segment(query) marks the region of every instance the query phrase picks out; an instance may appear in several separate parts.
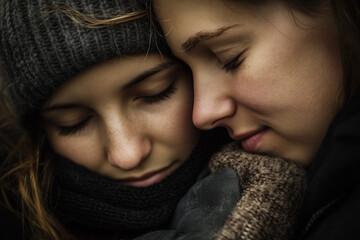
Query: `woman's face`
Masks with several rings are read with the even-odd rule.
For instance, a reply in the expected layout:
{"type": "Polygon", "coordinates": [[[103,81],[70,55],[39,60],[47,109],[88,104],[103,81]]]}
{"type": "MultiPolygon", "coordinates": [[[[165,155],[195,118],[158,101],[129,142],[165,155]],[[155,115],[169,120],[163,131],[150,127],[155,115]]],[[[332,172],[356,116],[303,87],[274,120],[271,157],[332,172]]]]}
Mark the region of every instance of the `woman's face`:
{"type": "Polygon", "coordinates": [[[261,5],[249,5],[241,1],[199,0],[154,0],[154,8],[168,42],[174,53],[191,67],[194,80],[194,100],[193,121],[196,126],[202,129],[211,129],[218,126],[225,127],[233,139],[238,140],[246,151],[266,153],[291,159],[308,166],[318,149],[326,133],[328,127],[338,108],[337,103],[342,83],[342,69],[337,30],[330,14],[323,14],[316,17],[311,17],[295,11],[291,13],[280,1],[270,1],[261,5]]]}
{"type": "Polygon", "coordinates": [[[193,99],[193,92],[191,74],[182,64],[171,59],[163,58],[158,55],[140,55],[107,62],[95,66],[83,72],[60,88],[51,98],[42,111],[47,136],[55,152],[97,173],[116,180],[123,184],[140,187],[148,186],[163,179],[180,166],[190,155],[198,141],[200,133],[193,125],[191,119],[193,99]]]}

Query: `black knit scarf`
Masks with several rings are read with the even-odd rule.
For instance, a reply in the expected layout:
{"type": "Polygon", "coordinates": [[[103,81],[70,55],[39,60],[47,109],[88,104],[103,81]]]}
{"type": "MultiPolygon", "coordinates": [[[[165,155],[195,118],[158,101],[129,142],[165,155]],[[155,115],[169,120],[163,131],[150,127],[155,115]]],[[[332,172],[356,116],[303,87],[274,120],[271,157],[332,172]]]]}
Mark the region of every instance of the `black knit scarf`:
{"type": "Polygon", "coordinates": [[[119,239],[129,239],[150,231],[166,228],[178,201],[196,181],[197,177],[208,161],[209,156],[223,143],[220,138],[213,134],[207,134],[198,145],[195,150],[186,162],[169,176],[160,182],[147,187],[140,188],[122,185],[110,179],[104,177],[59,156],[54,156],[54,165],[55,177],[53,187],[51,193],[51,205],[54,209],[56,215],[67,228],[73,229],[77,232],[81,231],[86,232],[95,230],[98,232],[117,232],[119,239]]]}

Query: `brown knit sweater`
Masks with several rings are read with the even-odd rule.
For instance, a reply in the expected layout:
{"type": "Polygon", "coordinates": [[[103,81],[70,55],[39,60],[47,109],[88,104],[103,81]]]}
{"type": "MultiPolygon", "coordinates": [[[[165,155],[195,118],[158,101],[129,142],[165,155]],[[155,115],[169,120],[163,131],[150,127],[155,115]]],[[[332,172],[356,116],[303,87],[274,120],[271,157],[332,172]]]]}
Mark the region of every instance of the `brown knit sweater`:
{"type": "Polygon", "coordinates": [[[274,239],[279,240],[292,238],[292,226],[296,218],[302,199],[306,184],[306,170],[298,164],[292,161],[264,155],[246,153],[239,146],[238,142],[232,142],[226,146],[212,157],[210,164],[210,169],[214,172],[223,167],[231,167],[237,172],[239,179],[240,185],[243,189],[242,196],[235,208],[222,229],[220,230],[215,238],[217,240],[242,239],[247,240],[274,239]]]}

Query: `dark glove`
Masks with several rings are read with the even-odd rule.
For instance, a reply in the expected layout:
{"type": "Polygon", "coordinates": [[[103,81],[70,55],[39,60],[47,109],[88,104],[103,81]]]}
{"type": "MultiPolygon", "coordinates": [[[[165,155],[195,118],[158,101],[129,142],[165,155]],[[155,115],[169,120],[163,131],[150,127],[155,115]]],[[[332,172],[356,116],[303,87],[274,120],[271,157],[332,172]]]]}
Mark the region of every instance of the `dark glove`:
{"type": "Polygon", "coordinates": [[[179,201],[172,221],[170,230],[162,230],[146,234],[136,240],[159,240],[163,239],[170,240],[206,240],[213,239],[218,231],[222,228],[229,216],[232,212],[240,198],[241,191],[237,174],[232,168],[224,168],[208,176],[195,184],[183,198],[179,201]]]}

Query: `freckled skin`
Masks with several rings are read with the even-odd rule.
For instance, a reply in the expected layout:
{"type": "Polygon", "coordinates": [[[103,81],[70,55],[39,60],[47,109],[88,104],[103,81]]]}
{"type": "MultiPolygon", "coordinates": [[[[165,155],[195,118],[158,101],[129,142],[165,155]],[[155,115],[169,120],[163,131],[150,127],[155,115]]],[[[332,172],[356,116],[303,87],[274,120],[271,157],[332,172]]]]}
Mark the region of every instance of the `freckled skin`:
{"type": "Polygon", "coordinates": [[[304,165],[308,165],[316,153],[334,116],[338,110],[337,101],[343,81],[343,76],[337,29],[330,14],[324,13],[316,17],[311,17],[295,11],[293,16],[286,7],[277,1],[270,1],[265,4],[254,6],[238,1],[200,0],[195,1],[155,0],[154,5],[155,12],[166,35],[167,40],[174,53],[188,64],[192,70],[194,81],[194,101],[193,120],[195,125],[202,129],[209,129],[220,126],[225,127],[233,138],[238,135],[265,127],[269,129],[257,151],[292,159],[304,165]],[[201,41],[189,50],[182,49],[183,43],[196,34],[216,31],[229,26],[234,26],[219,36],[201,41]],[[241,53],[242,53],[232,70],[227,71],[225,66],[241,53]]]}
{"type": "Polygon", "coordinates": [[[141,55],[108,62],[91,67],[68,82],[57,91],[51,98],[47,106],[65,103],[76,104],[80,107],[51,111],[43,113],[46,133],[55,152],[102,175],[115,179],[120,179],[140,177],[147,173],[171,166],[171,172],[180,166],[189,156],[194,149],[200,137],[200,131],[194,127],[191,121],[193,97],[193,91],[190,73],[180,63],[176,63],[167,68],[156,73],[128,89],[124,89],[125,85],[140,74],[171,60],[161,57],[156,54],[151,54],[146,57],[141,55]],[[85,127],[74,134],[61,134],[57,125],[64,126],[75,125],[90,117],[85,127]],[[157,95],[169,88],[173,83],[173,90],[165,97],[160,98],[153,102],[146,102],[143,97],[157,95]]]}

